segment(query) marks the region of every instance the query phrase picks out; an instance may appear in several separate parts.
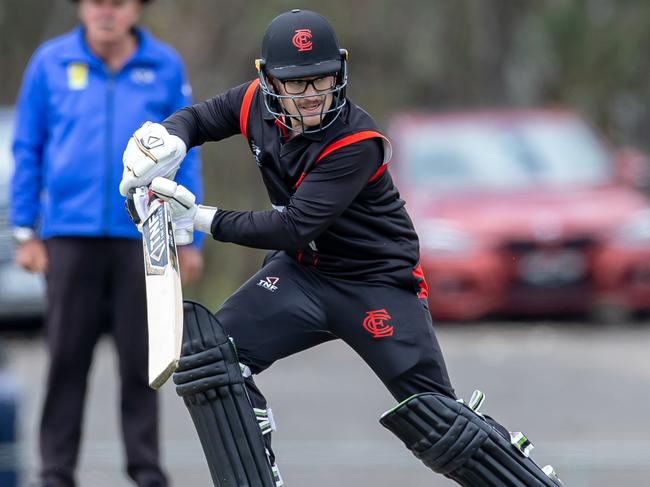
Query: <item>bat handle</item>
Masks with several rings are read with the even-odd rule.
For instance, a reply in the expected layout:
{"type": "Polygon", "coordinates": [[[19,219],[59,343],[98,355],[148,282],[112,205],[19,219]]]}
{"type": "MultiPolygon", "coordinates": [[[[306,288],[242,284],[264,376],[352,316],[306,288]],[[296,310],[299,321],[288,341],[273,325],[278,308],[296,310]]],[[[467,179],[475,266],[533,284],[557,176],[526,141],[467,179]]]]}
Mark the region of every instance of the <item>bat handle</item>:
{"type": "Polygon", "coordinates": [[[131,219],[136,225],[140,225],[148,216],[148,208],[150,200],[148,187],[143,186],[142,187],[132,188],[129,191],[126,197],[125,203],[126,209],[131,219]]]}

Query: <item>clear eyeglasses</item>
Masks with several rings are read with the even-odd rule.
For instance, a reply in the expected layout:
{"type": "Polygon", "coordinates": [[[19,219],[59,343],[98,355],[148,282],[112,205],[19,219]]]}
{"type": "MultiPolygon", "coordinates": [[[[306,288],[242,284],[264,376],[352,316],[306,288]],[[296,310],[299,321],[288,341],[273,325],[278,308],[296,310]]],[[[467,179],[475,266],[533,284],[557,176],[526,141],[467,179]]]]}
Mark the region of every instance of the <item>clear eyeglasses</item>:
{"type": "Polygon", "coordinates": [[[304,93],[310,85],[318,92],[322,92],[330,90],[335,86],[335,76],[329,75],[309,80],[299,79],[281,81],[286,92],[291,95],[299,95],[304,93]]]}

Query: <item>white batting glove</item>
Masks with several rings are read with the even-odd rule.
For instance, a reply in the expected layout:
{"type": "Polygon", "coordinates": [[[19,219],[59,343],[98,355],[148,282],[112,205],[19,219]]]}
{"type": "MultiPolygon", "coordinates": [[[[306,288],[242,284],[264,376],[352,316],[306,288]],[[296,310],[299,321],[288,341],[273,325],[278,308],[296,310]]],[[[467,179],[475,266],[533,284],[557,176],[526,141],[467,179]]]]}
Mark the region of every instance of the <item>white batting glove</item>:
{"type": "Polygon", "coordinates": [[[156,197],[169,203],[172,215],[172,221],[174,230],[174,234],[177,245],[185,245],[190,244],[193,240],[193,233],[195,229],[209,234],[212,221],[218,208],[199,205],[195,203],[196,199],[195,195],[186,188],[171,180],[161,177],[157,177],[150,183],[150,189],[156,197]]]}
{"type": "Polygon", "coordinates": [[[172,178],[186,154],[187,149],[185,144],[179,137],[169,134],[165,127],[158,123],[147,122],[132,135],[123,154],[123,175],[119,187],[120,193],[126,197],[130,189],[147,185],[156,177],[160,176],[172,178]]]}

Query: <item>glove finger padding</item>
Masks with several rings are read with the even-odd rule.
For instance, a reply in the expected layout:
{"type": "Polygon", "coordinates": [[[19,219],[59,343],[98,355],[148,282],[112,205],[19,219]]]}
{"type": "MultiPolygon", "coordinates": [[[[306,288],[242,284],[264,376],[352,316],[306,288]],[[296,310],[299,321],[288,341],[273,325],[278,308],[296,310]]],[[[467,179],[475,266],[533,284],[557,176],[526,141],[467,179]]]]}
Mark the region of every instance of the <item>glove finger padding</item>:
{"type": "Polygon", "coordinates": [[[191,208],[195,205],[196,199],[195,195],[182,185],[177,184],[175,181],[161,177],[157,177],[151,182],[150,189],[159,198],[169,202],[171,204],[175,203],[186,210],[191,208]]]}
{"type": "Polygon", "coordinates": [[[179,137],[169,134],[165,127],[156,123],[147,122],[135,132],[129,141],[123,155],[123,163],[124,167],[122,179],[120,183],[120,193],[125,196],[132,187],[145,186],[158,176],[173,177],[186,153],[186,145],[179,137]]]}
{"type": "Polygon", "coordinates": [[[156,197],[168,203],[171,210],[175,236],[177,245],[187,245],[193,241],[194,219],[197,209],[195,195],[182,185],[179,185],[175,182],[161,177],[157,177],[151,182],[150,189],[156,197]]]}

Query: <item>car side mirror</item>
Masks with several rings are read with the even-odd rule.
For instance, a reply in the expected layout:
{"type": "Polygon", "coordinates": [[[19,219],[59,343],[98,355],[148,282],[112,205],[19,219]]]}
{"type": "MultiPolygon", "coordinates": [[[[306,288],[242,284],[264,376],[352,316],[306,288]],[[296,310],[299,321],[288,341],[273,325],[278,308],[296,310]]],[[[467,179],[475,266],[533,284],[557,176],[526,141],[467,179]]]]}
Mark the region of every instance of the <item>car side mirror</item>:
{"type": "Polygon", "coordinates": [[[650,190],[650,161],[647,154],[633,148],[625,148],[617,150],[614,154],[614,162],[616,179],[626,185],[647,191],[650,190]]]}

